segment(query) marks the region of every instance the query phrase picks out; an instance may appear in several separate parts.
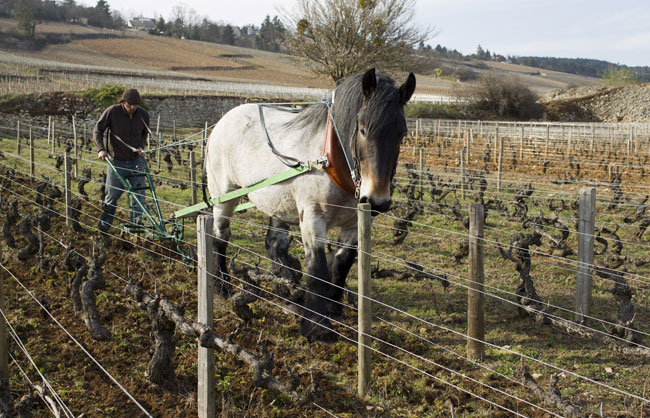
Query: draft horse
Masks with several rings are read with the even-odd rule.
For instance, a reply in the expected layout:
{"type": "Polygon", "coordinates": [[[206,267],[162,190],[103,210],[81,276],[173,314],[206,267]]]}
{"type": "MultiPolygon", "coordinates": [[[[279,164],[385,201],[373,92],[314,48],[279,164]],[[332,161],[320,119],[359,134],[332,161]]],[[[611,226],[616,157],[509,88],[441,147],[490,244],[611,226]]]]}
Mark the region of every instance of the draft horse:
{"type": "MultiPolygon", "coordinates": [[[[299,225],[305,252],[306,294],[300,332],[311,340],[330,342],[337,339],[328,317],[341,315],[341,302],[346,277],[355,259],[357,239],[357,218],[355,209],[358,202],[369,203],[374,214],[388,210],[391,203],[391,182],[396,170],[401,143],[408,130],[403,109],[413,93],[416,85],[415,76],[411,73],[403,85],[397,87],[393,79],[370,68],[364,73],[344,79],[328,97],[326,105],[307,106],[297,112],[251,104],[241,105],[228,112],[216,125],[208,140],[205,161],[208,191],[212,197],[259,182],[287,169],[287,161],[278,154],[302,161],[313,161],[321,157],[331,114],[352,173],[338,173],[344,180],[339,182],[322,170],[315,169],[286,181],[250,193],[248,197],[257,208],[272,218],[271,226],[286,224],[299,225]],[[340,226],[339,240],[344,245],[327,259],[325,241],[327,230],[340,226]],[[356,174],[355,190],[345,187],[356,174]]],[[[213,206],[219,279],[227,283],[226,250],[231,233],[230,222],[236,201],[229,201],[213,206]]],[[[228,284],[216,288],[227,297],[228,284]]]]}

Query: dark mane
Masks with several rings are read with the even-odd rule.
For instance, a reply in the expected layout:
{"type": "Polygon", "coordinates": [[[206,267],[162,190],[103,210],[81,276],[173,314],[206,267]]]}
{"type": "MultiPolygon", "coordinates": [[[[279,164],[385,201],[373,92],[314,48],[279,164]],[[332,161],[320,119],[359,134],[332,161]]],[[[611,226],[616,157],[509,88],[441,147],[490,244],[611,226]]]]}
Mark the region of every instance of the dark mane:
{"type": "MultiPolygon", "coordinates": [[[[357,115],[362,105],[362,74],[358,74],[344,79],[335,90],[334,99],[334,119],[344,144],[348,144],[352,134],[356,129],[357,115]]],[[[376,100],[372,100],[368,105],[368,115],[374,116],[376,120],[365,121],[366,125],[370,126],[381,119],[386,107],[399,103],[398,97],[399,93],[392,78],[384,74],[376,73],[377,83],[376,100]]],[[[286,125],[297,128],[309,127],[311,135],[325,128],[327,109],[325,105],[312,105],[305,108],[291,121],[286,125]]],[[[332,98],[332,92],[326,98],[331,104],[332,98]]]]}

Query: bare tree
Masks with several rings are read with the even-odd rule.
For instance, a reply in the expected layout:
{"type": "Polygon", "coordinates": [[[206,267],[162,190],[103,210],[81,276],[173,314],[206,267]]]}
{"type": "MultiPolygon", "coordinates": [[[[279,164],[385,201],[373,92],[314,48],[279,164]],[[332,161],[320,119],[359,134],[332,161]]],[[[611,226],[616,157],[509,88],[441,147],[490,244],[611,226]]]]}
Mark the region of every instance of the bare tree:
{"type": "Polygon", "coordinates": [[[336,81],[346,76],[360,72],[371,67],[376,67],[386,72],[405,71],[415,60],[414,48],[430,36],[431,29],[420,30],[412,25],[415,0],[297,0],[294,12],[284,12],[287,27],[293,31],[287,38],[287,47],[295,55],[303,59],[315,73],[329,76],[336,81]]]}

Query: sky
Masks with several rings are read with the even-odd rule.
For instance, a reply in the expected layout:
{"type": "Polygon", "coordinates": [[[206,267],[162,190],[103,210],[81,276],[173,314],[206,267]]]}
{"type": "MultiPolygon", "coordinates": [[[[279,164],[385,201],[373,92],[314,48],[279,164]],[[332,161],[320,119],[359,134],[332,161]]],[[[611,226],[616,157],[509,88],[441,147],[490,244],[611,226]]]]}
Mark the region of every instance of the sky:
{"type": "MultiPolygon", "coordinates": [[[[435,36],[425,42],[434,47],[438,44],[468,54],[476,52],[478,45],[495,53],[519,56],[546,56],[599,59],[632,66],[650,66],[650,1],[644,0],[456,0],[416,0],[414,24],[422,29],[429,28],[435,36]]],[[[260,25],[266,16],[281,15],[281,10],[293,10],[297,0],[205,0],[189,1],[167,0],[107,0],[112,9],[121,12],[125,18],[136,16],[170,18],[175,7],[181,5],[187,10],[193,9],[198,15],[214,21],[240,26],[248,24],[260,25]]]]}

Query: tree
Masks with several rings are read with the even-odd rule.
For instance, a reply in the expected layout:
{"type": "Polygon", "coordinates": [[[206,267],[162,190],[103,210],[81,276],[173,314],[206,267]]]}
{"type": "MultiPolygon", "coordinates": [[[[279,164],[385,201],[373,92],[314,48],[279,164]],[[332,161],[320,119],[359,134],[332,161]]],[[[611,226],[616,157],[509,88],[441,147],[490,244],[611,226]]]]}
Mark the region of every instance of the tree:
{"type": "Polygon", "coordinates": [[[18,27],[25,35],[33,39],[35,36],[35,28],[37,24],[41,22],[41,18],[42,10],[40,1],[36,0],[17,0],[15,7],[14,15],[18,22],[18,27]]]}
{"type": "Polygon", "coordinates": [[[605,71],[602,76],[603,79],[607,85],[612,86],[621,86],[630,84],[634,84],[638,82],[638,77],[636,73],[626,66],[616,66],[610,65],[605,71]]]}
{"type": "Polygon", "coordinates": [[[234,45],[235,40],[235,36],[233,28],[231,25],[227,25],[222,29],[221,36],[221,42],[228,45],[234,45]]]}
{"type": "Polygon", "coordinates": [[[294,13],[287,13],[287,27],[294,28],[295,32],[287,39],[287,46],[293,54],[305,60],[311,68],[316,73],[330,76],[335,81],[375,66],[387,72],[404,70],[414,64],[416,58],[413,52],[418,45],[429,37],[430,30],[420,30],[412,26],[415,0],[298,0],[294,13]]]}

